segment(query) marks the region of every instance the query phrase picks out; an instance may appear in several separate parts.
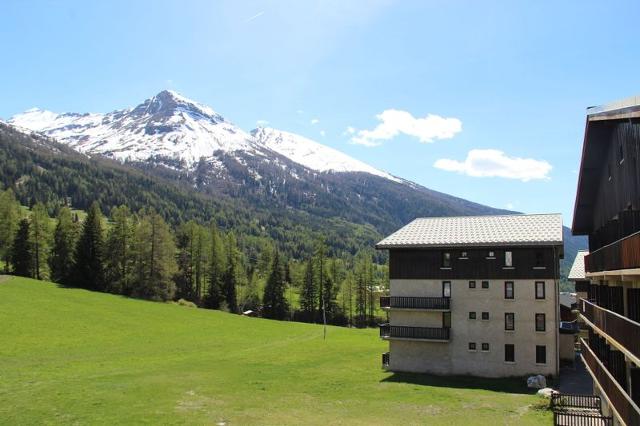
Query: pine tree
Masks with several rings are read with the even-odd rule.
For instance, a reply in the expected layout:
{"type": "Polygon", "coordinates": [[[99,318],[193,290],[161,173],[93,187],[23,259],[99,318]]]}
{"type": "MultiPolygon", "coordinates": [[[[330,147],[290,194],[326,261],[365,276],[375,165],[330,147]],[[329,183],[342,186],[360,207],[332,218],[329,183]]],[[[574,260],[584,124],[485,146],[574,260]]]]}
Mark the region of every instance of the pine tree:
{"type": "Polygon", "coordinates": [[[303,283],[300,298],[301,309],[306,320],[312,322],[316,319],[317,295],[316,286],[314,276],[313,259],[309,257],[305,270],[303,283]]]}
{"type": "Polygon", "coordinates": [[[210,244],[208,274],[208,288],[207,295],[205,299],[205,307],[213,309],[219,309],[224,299],[222,290],[223,284],[223,277],[225,269],[224,254],[224,247],[215,222],[211,222],[209,234],[210,234],[209,243],[210,244]]]}
{"type": "Polygon", "coordinates": [[[13,192],[10,188],[0,193],[0,260],[4,262],[4,271],[9,272],[9,265],[11,257],[11,249],[18,229],[20,218],[20,205],[16,200],[13,192]]]}
{"type": "Polygon", "coordinates": [[[49,264],[51,280],[58,283],[69,284],[72,282],[72,275],[74,260],[74,253],[77,237],[77,227],[70,210],[68,207],[62,207],[59,212],[57,218],[57,224],[54,233],[53,244],[49,258],[49,264]]]}
{"type": "Polygon", "coordinates": [[[153,211],[141,212],[141,218],[135,230],[134,245],[134,256],[136,275],[135,279],[132,283],[132,292],[134,296],[148,299],[165,301],[173,298],[175,294],[175,285],[172,279],[177,270],[175,258],[176,248],[172,235],[168,226],[161,216],[153,211]]]}
{"type": "Polygon", "coordinates": [[[34,258],[34,266],[35,278],[39,280],[45,278],[47,269],[46,267],[49,249],[50,231],[50,219],[46,208],[43,203],[38,202],[33,206],[31,213],[31,224],[30,228],[31,234],[30,236],[32,243],[34,258]]]}
{"type": "Polygon", "coordinates": [[[105,274],[106,290],[113,293],[127,295],[131,295],[132,256],[132,247],[135,227],[134,218],[131,212],[127,206],[122,205],[118,207],[114,207],[111,212],[111,217],[112,225],[109,230],[105,245],[107,254],[105,261],[105,274]]]}
{"type": "Polygon", "coordinates": [[[289,306],[285,296],[285,292],[286,286],[282,266],[280,263],[278,250],[274,254],[270,273],[264,290],[263,303],[263,317],[268,318],[282,320],[288,317],[289,310],[289,306]]]}
{"type": "Polygon", "coordinates": [[[13,266],[13,274],[26,277],[34,277],[34,266],[33,249],[30,234],[30,222],[27,218],[21,220],[13,243],[12,254],[12,258],[11,262],[13,266]]]}
{"type": "Polygon", "coordinates": [[[227,249],[228,253],[227,262],[227,267],[222,279],[223,287],[224,300],[229,311],[236,314],[238,311],[236,290],[237,280],[236,272],[237,264],[237,244],[234,235],[231,233],[228,238],[228,245],[227,249]]]}
{"type": "Polygon", "coordinates": [[[73,273],[75,285],[82,288],[101,291],[105,288],[104,281],[104,275],[103,250],[104,250],[102,214],[96,201],[90,206],[83,224],[81,234],[76,245],[74,269],[73,273]]]}
{"type": "Polygon", "coordinates": [[[190,221],[181,225],[177,233],[178,260],[177,261],[178,271],[176,275],[175,280],[177,287],[177,297],[193,301],[196,299],[194,270],[195,256],[195,246],[196,222],[190,221]]]}

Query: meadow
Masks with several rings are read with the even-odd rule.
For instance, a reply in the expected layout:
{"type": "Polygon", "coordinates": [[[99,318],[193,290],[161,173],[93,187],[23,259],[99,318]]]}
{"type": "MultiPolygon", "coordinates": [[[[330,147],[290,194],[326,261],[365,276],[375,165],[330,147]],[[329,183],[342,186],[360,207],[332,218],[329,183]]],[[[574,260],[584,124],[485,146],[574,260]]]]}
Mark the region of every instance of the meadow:
{"type": "Polygon", "coordinates": [[[540,407],[540,399],[525,389],[522,380],[486,380],[389,373],[381,369],[381,354],[388,346],[379,339],[377,330],[329,327],[324,341],[322,326],[318,325],[243,317],[222,312],[125,298],[120,296],[61,287],[51,283],[22,278],[0,277],[0,424],[339,424],[522,425],[551,423],[551,414],[540,407]]]}

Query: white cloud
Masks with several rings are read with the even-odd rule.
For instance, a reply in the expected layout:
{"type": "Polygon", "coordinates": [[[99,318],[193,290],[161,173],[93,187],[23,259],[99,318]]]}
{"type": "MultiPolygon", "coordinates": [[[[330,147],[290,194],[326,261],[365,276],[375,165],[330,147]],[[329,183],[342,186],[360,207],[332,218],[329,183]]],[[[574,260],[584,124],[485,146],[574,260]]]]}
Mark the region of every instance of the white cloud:
{"type": "Polygon", "coordinates": [[[319,123],[321,121],[317,118],[314,118],[310,120],[311,125],[314,125],[319,123]]]}
{"type": "Polygon", "coordinates": [[[261,119],[256,121],[256,125],[259,127],[264,127],[268,125],[269,123],[269,121],[261,119]]]}
{"type": "Polygon", "coordinates": [[[467,157],[463,162],[449,159],[439,159],[434,163],[434,167],[448,171],[456,172],[474,177],[499,177],[511,179],[516,179],[526,182],[530,180],[543,179],[550,179],[548,175],[553,167],[547,161],[528,158],[510,157],[500,150],[490,149],[474,149],[468,152],[467,157]]]}
{"type": "Polygon", "coordinates": [[[354,135],[356,131],[356,129],[354,127],[350,126],[348,126],[343,133],[344,136],[349,135],[354,135]]]}
{"type": "Polygon", "coordinates": [[[325,130],[322,130],[319,132],[322,137],[325,137],[326,135],[326,134],[325,130]]]}
{"type": "Polygon", "coordinates": [[[266,12],[262,11],[248,18],[244,21],[245,24],[250,22],[258,18],[264,14],[266,12]]]}
{"type": "Polygon", "coordinates": [[[429,114],[423,118],[415,118],[411,113],[404,111],[392,109],[388,109],[375,117],[381,122],[372,130],[360,130],[351,139],[352,143],[371,147],[381,145],[383,141],[392,139],[401,133],[407,135],[415,137],[422,143],[429,143],[439,139],[449,139],[462,130],[462,122],[456,118],[446,118],[433,114],[429,114]]]}

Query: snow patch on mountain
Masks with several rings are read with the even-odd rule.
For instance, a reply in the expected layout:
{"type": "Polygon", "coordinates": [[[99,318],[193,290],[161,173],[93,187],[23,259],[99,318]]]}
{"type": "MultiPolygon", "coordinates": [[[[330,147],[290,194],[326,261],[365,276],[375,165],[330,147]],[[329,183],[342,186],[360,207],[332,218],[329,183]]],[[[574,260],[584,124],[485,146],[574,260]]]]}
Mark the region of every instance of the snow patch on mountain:
{"type": "Polygon", "coordinates": [[[252,136],[262,145],[310,169],[322,172],[364,172],[400,182],[400,179],[353,158],[337,150],[299,135],[271,128],[258,128],[251,131],[252,136]]]}

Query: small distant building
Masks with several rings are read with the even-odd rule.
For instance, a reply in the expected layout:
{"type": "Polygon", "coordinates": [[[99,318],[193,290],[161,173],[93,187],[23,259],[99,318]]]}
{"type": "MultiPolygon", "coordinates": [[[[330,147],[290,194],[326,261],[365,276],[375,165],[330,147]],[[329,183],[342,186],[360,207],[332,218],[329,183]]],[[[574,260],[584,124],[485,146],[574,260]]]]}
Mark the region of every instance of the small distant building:
{"type": "Polygon", "coordinates": [[[584,258],[589,254],[589,250],[579,250],[577,253],[568,276],[568,280],[573,282],[575,286],[576,296],[577,301],[588,296],[590,281],[586,276],[584,258]]]}
{"type": "Polygon", "coordinates": [[[562,218],[557,214],[461,217],[423,218],[415,220],[378,243],[375,248],[389,250],[390,295],[380,299],[382,307],[388,310],[389,323],[380,326],[380,336],[389,342],[389,352],[383,355],[383,365],[393,372],[421,372],[445,375],[469,375],[489,377],[521,376],[531,374],[557,375],[559,370],[559,260],[563,255],[562,218]]]}

